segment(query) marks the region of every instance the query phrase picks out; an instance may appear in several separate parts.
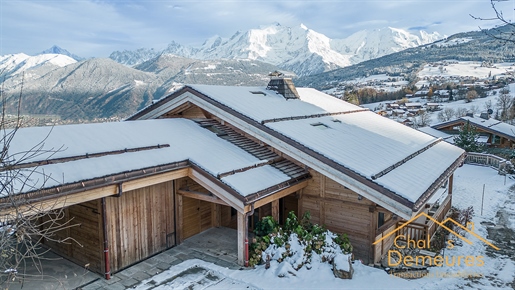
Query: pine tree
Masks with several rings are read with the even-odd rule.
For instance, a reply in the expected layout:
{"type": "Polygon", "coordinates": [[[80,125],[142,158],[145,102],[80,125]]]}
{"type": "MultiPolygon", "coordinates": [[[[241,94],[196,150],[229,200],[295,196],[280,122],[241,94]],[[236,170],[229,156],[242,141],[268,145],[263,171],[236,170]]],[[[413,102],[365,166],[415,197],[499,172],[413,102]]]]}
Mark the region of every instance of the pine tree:
{"type": "Polygon", "coordinates": [[[480,150],[480,146],[478,143],[479,134],[477,132],[474,126],[470,125],[469,120],[468,122],[461,127],[458,135],[454,136],[454,141],[455,145],[463,149],[467,152],[477,152],[480,150]]]}

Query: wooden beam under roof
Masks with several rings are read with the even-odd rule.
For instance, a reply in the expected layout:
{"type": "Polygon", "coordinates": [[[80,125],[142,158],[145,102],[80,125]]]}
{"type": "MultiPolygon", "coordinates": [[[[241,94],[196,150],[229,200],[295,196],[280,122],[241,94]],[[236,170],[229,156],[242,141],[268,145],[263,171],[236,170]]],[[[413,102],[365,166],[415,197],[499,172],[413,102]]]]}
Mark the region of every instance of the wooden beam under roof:
{"type": "MultiPolygon", "coordinates": [[[[254,202],[254,208],[258,208],[273,201],[277,200],[293,193],[307,186],[310,179],[306,179],[306,180],[283,189],[269,195],[263,198],[259,199],[254,202]]],[[[250,205],[246,205],[245,209],[245,213],[251,210],[251,206],[250,205]]]]}
{"type": "Polygon", "coordinates": [[[201,200],[217,204],[228,206],[230,206],[230,205],[215,195],[212,195],[196,191],[191,191],[182,189],[178,189],[177,193],[184,196],[185,197],[193,198],[194,199],[201,200]]]}

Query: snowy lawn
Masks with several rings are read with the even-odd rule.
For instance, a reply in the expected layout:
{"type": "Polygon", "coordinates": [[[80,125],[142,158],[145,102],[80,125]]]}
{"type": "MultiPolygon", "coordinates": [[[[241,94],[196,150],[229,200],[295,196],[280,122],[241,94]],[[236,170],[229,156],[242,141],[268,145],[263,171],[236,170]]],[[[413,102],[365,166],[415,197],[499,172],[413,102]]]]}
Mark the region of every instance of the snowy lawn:
{"type": "MultiPolygon", "coordinates": [[[[472,241],[471,245],[464,243],[451,249],[446,249],[445,256],[482,256],[483,266],[466,266],[463,262],[459,265],[430,268],[429,276],[411,281],[389,275],[383,270],[363,265],[358,261],[353,262],[354,275],[352,280],[341,280],[333,276],[331,264],[313,261],[310,271],[304,267],[297,271],[286,265],[290,264],[272,261],[269,270],[262,265],[250,270],[232,270],[199,260],[188,260],[140,283],[135,289],[494,289],[512,289],[515,284],[515,264],[513,255],[492,254],[487,245],[468,233],[466,238],[472,241]],[[462,278],[465,273],[476,273],[482,276],[477,278],[462,278]]],[[[496,215],[500,208],[515,195],[510,189],[515,183],[511,178],[505,179],[494,170],[487,167],[465,165],[456,171],[454,181],[453,205],[459,208],[474,207],[474,232],[483,237],[488,237],[487,223],[498,223],[496,215]],[[483,215],[481,215],[481,206],[484,183],[485,193],[483,215]]],[[[510,229],[515,229],[515,223],[511,223],[510,229]]],[[[512,211],[511,219],[515,215],[512,211]]]]}

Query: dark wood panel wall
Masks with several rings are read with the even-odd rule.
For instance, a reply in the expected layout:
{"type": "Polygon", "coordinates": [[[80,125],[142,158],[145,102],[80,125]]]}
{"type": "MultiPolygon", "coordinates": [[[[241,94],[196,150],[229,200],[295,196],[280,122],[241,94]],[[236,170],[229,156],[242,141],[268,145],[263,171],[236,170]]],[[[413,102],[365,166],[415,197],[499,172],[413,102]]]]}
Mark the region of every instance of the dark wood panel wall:
{"type": "Polygon", "coordinates": [[[377,213],[375,204],[333,180],[315,171],[311,170],[312,178],[307,187],[303,189],[300,201],[299,200],[300,215],[302,215],[307,211],[311,213],[312,222],[324,225],[330,230],[337,233],[344,233],[348,234],[350,240],[353,245],[355,258],[361,259],[366,263],[373,260],[374,254],[372,244],[376,236],[377,222],[377,213]]]}
{"type": "MultiPolygon", "coordinates": [[[[43,241],[43,243],[57,253],[86,268],[99,273],[103,273],[104,268],[103,249],[102,221],[101,216],[100,199],[88,202],[74,205],[64,209],[64,218],[59,221],[59,223],[66,223],[70,226],[57,232],[49,239],[43,241]]],[[[45,227],[47,221],[51,218],[46,216],[42,221],[42,227],[45,227]]]]}

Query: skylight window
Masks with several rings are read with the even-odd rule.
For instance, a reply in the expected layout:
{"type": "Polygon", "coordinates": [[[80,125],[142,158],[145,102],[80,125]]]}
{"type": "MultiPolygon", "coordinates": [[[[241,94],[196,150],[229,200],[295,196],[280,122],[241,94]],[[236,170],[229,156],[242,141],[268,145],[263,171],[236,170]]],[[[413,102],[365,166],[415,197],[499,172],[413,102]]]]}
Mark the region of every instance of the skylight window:
{"type": "Polygon", "coordinates": [[[311,124],[311,126],[313,126],[317,128],[322,130],[327,129],[330,127],[320,122],[316,123],[311,124]]]}
{"type": "Polygon", "coordinates": [[[266,96],[266,93],[265,93],[261,91],[249,91],[253,94],[260,94],[266,96]]]}

